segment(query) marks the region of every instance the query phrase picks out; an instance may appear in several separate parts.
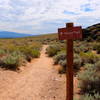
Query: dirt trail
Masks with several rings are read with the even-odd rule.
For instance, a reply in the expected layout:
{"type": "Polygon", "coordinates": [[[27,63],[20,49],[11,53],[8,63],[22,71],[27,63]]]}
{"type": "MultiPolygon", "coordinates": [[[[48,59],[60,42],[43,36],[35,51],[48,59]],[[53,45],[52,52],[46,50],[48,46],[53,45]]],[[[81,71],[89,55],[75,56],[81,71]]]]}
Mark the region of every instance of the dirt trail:
{"type": "Polygon", "coordinates": [[[65,100],[65,76],[61,75],[63,76],[58,75],[56,70],[54,70],[53,62],[52,58],[47,57],[46,53],[45,55],[45,50],[47,46],[43,46],[43,49],[42,49],[40,58],[34,60],[25,67],[22,67],[21,71],[20,73],[12,71],[6,70],[5,71],[1,69],[0,72],[0,100],[65,100]]]}

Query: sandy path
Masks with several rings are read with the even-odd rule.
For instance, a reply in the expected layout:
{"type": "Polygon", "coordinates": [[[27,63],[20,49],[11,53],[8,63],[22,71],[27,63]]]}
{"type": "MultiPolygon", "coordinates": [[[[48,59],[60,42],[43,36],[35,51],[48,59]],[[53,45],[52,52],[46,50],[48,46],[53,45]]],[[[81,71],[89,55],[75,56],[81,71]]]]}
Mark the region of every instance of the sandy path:
{"type": "Polygon", "coordinates": [[[43,49],[42,49],[40,58],[34,60],[25,67],[24,67],[20,73],[15,72],[7,70],[0,70],[0,100],[65,100],[65,76],[57,74],[56,70],[54,70],[53,62],[52,58],[47,57],[46,53],[45,55],[45,50],[47,46],[43,46],[43,49]]]}

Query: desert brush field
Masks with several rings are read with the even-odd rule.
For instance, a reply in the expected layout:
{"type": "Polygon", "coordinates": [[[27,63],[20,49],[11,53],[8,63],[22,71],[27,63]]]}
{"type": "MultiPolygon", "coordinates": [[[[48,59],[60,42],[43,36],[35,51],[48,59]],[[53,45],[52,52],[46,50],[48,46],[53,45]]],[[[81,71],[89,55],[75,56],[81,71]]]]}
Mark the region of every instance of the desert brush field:
{"type": "MultiPolygon", "coordinates": [[[[58,35],[56,34],[46,34],[48,35],[43,35],[31,37],[6,39],[0,39],[0,100],[65,100],[66,96],[66,75],[65,77],[67,63],[66,62],[66,41],[64,40],[58,40],[58,35]]],[[[100,33],[100,26],[99,24],[87,28],[86,30],[83,30],[83,32],[89,32],[87,33],[91,35],[83,34],[84,39],[74,41],[74,61],[73,65],[74,69],[74,100],[100,100],[100,35],[95,35],[100,33]],[[97,30],[98,31],[94,32],[96,28],[97,30]]]]}

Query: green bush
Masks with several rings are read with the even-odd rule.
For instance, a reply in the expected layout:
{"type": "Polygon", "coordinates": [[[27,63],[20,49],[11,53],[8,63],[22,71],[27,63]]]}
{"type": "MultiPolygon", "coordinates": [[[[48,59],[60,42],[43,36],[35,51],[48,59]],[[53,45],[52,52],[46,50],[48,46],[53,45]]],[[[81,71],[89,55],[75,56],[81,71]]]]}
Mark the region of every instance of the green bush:
{"type": "Polygon", "coordinates": [[[33,58],[38,58],[40,55],[40,51],[35,49],[34,48],[31,52],[33,58]]]}
{"type": "Polygon", "coordinates": [[[66,66],[66,59],[64,60],[60,60],[58,64],[60,64],[65,70],[66,66]]]}
{"type": "Polygon", "coordinates": [[[6,56],[5,56],[1,59],[0,60],[1,66],[8,69],[14,69],[15,70],[20,68],[18,67],[22,64],[23,58],[23,57],[20,53],[16,52],[12,52],[14,53],[9,54],[6,56]]]}
{"type": "Polygon", "coordinates": [[[97,71],[100,71],[100,61],[99,61],[95,63],[95,67],[97,71]]]}
{"type": "Polygon", "coordinates": [[[100,92],[100,74],[99,76],[95,69],[95,65],[94,67],[92,64],[90,65],[89,66],[85,71],[78,73],[78,77],[80,81],[79,83],[79,87],[80,87],[82,93],[86,93],[93,94],[93,91],[100,92]]]}
{"type": "Polygon", "coordinates": [[[61,65],[61,69],[58,70],[59,73],[62,74],[66,72],[66,66],[67,68],[66,63],[66,59],[64,60],[60,60],[59,63],[61,65]]]}
{"type": "MultiPolygon", "coordinates": [[[[54,61],[54,64],[59,64],[63,67],[64,71],[66,67],[66,53],[61,51],[62,52],[58,52],[58,54],[53,57],[54,61]]],[[[80,69],[81,65],[82,65],[82,61],[81,57],[77,54],[75,54],[74,57],[74,64],[73,62],[74,69],[80,69]]]]}
{"type": "Polygon", "coordinates": [[[81,57],[77,54],[75,54],[74,57],[74,64],[73,62],[74,69],[80,69],[81,65],[82,65],[82,61],[81,57]]]}
{"type": "Polygon", "coordinates": [[[19,48],[19,51],[24,54],[27,61],[31,61],[32,58],[36,58],[40,56],[40,52],[39,48],[30,47],[26,46],[23,46],[19,48]]]}
{"type": "Polygon", "coordinates": [[[75,44],[74,51],[76,53],[84,52],[88,52],[92,50],[93,49],[92,44],[86,43],[82,43],[84,44],[77,43],[79,44],[75,44]]]}
{"type": "Polygon", "coordinates": [[[64,52],[60,52],[56,55],[55,55],[53,59],[54,59],[54,64],[58,64],[60,60],[64,61],[66,58],[66,53],[64,52]]]}
{"type": "Polygon", "coordinates": [[[18,51],[18,46],[17,46],[13,44],[10,44],[6,45],[2,48],[8,53],[8,52],[11,53],[15,51],[18,51]]]}
{"type": "Polygon", "coordinates": [[[100,36],[98,36],[96,40],[98,42],[100,42],[100,36]]]}
{"type": "Polygon", "coordinates": [[[54,63],[55,64],[60,64],[61,66],[62,67],[58,70],[60,74],[67,72],[66,71],[66,55],[65,51],[61,51],[57,53],[58,54],[53,57],[54,63]]]}
{"type": "Polygon", "coordinates": [[[86,94],[81,96],[79,100],[100,100],[100,94],[98,93],[94,93],[94,95],[86,94]]]}
{"type": "Polygon", "coordinates": [[[97,53],[100,54],[100,43],[96,43],[96,45],[95,43],[93,47],[95,51],[96,49],[97,51],[97,53]]]}
{"type": "Polygon", "coordinates": [[[86,38],[87,43],[88,42],[92,42],[93,40],[94,39],[90,36],[86,38]]]}
{"type": "Polygon", "coordinates": [[[98,56],[98,55],[91,52],[87,52],[87,53],[82,52],[81,51],[80,56],[82,60],[82,63],[85,64],[85,63],[89,63],[93,64],[100,60],[100,56],[98,56]]]}
{"type": "Polygon", "coordinates": [[[76,53],[80,53],[81,51],[79,47],[74,47],[74,52],[76,53]]]}
{"type": "Polygon", "coordinates": [[[92,67],[93,68],[94,68],[94,64],[86,63],[84,66],[85,71],[86,70],[92,67]]]}
{"type": "Polygon", "coordinates": [[[2,56],[6,54],[6,51],[2,49],[0,49],[0,56],[2,56]]]}
{"type": "Polygon", "coordinates": [[[57,54],[57,52],[61,51],[60,50],[60,49],[59,45],[51,45],[46,49],[46,53],[51,57],[57,54]]]}

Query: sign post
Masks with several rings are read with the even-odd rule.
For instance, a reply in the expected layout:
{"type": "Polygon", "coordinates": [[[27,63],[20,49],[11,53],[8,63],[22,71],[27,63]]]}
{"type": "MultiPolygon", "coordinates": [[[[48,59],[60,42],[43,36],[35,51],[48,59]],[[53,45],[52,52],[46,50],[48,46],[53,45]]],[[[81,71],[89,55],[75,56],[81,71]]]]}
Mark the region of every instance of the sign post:
{"type": "Polygon", "coordinates": [[[67,80],[66,87],[66,100],[73,100],[73,40],[80,39],[82,38],[82,30],[81,26],[74,27],[73,23],[67,23],[65,28],[59,28],[58,31],[59,40],[67,40],[67,44],[66,42],[67,46],[66,47],[67,51],[66,54],[67,52],[66,60],[67,58],[67,62],[66,73],[67,71],[66,76],[67,80]]]}

